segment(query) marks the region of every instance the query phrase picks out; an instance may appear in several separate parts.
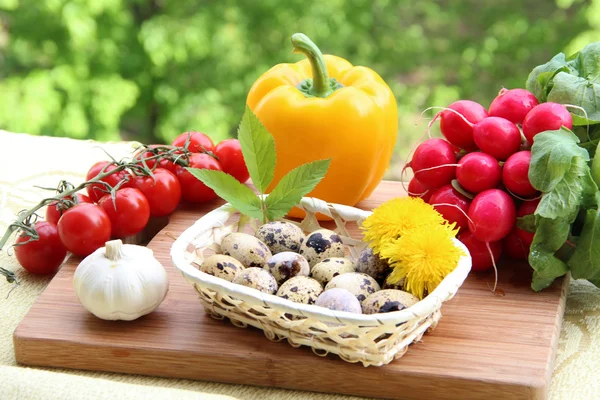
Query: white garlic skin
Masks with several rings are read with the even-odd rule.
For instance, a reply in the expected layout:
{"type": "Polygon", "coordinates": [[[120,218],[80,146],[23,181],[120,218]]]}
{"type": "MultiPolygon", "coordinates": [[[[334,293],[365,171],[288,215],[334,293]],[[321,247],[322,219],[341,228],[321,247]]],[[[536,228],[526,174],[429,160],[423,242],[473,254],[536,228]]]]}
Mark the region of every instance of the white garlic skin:
{"type": "Polygon", "coordinates": [[[133,320],[152,312],[162,303],[168,291],[169,284],[167,272],[161,264],[154,258],[152,250],[142,246],[115,244],[120,247],[116,260],[106,257],[107,248],[112,243],[107,241],[107,247],[100,248],[82,260],[75,272],[73,280],[75,291],[79,300],[84,308],[99,318],[106,320],[133,320]]]}

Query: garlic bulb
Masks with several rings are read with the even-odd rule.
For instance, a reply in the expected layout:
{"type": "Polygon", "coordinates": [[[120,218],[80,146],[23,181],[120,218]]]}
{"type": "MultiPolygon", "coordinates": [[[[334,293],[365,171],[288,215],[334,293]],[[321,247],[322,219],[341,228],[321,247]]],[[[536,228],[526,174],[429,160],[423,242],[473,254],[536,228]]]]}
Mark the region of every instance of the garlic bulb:
{"type": "Polygon", "coordinates": [[[80,262],[75,272],[73,280],[75,291],[80,302],[85,308],[99,318],[107,320],[133,320],[154,311],[164,299],[167,293],[169,284],[167,274],[163,266],[154,258],[152,250],[145,247],[136,245],[122,244],[121,240],[106,241],[105,247],[100,248],[80,262]]]}

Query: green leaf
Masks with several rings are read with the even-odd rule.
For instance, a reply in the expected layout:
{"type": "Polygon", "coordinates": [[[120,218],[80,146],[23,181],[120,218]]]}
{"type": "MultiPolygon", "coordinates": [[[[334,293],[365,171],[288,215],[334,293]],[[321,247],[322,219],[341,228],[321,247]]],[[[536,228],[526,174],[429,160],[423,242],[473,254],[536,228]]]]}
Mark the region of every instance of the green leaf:
{"type": "Polygon", "coordinates": [[[585,223],[580,236],[577,242],[577,246],[575,251],[567,263],[571,270],[573,278],[578,279],[596,279],[600,278],[600,214],[598,210],[591,209],[586,211],[585,223]]]}
{"type": "Polygon", "coordinates": [[[531,150],[531,164],[529,172],[529,179],[532,185],[538,190],[545,192],[551,191],[564,177],[570,169],[573,158],[580,157],[587,161],[589,160],[589,155],[586,150],[578,146],[579,140],[572,132],[565,128],[557,130],[543,132],[536,135],[534,143],[531,150]]]}
{"type": "Polygon", "coordinates": [[[535,272],[533,278],[531,286],[533,290],[539,291],[549,286],[553,282],[555,278],[562,276],[568,272],[568,267],[561,259],[557,258],[555,254],[563,245],[566,241],[570,232],[570,222],[565,219],[556,219],[538,218],[536,230],[529,255],[529,262],[535,272]]]}
{"type": "Polygon", "coordinates": [[[583,126],[588,124],[596,124],[600,122],[600,84],[583,77],[576,76],[565,72],[559,72],[553,79],[553,85],[547,97],[547,101],[565,104],[571,104],[581,107],[585,110],[585,114],[580,110],[571,110],[573,117],[573,125],[578,126],[583,126]]]}
{"type": "Polygon", "coordinates": [[[530,214],[522,217],[517,218],[517,227],[528,232],[535,232],[535,221],[536,219],[534,214],[530,214]]]}
{"type": "Polygon", "coordinates": [[[526,83],[526,89],[533,93],[540,102],[545,102],[551,80],[558,72],[564,71],[568,71],[565,54],[559,53],[551,59],[548,63],[538,66],[531,71],[526,83]]]}
{"type": "Polygon", "coordinates": [[[251,109],[247,106],[238,130],[238,138],[247,167],[254,185],[261,193],[265,193],[266,189],[273,179],[276,162],[276,156],[275,143],[274,139],[251,109]]]}
{"type": "Polygon", "coordinates": [[[236,209],[242,213],[251,217],[261,219],[263,215],[261,207],[261,201],[253,191],[247,186],[241,183],[231,176],[221,171],[191,168],[186,168],[190,173],[214,191],[220,197],[229,203],[236,209]]]}
{"type": "Polygon", "coordinates": [[[331,159],[315,161],[296,167],[283,177],[266,199],[267,213],[269,220],[273,220],[282,217],[290,211],[301,199],[305,195],[313,190],[326,174],[330,164],[331,159]]]}

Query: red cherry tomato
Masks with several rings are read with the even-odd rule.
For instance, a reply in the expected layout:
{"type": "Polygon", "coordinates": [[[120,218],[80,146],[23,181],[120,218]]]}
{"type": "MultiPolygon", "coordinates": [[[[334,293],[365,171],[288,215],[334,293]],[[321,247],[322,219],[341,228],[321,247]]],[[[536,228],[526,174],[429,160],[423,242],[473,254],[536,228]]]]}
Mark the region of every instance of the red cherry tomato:
{"type": "Polygon", "coordinates": [[[226,139],[217,144],[215,149],[215,153],[224,172],[231,175],[242,183],[246,182],[250,176],[246,165],[243,156],[240,144],[237,139],[226,139]]]}
{"type": "MultiPolygon", "coordinates": [[[[28,243],[14,247],[16,257],[21,266],[29,272],[33,274],[50,274],[56,272],[66,257],[67,251],[60,239],[56,226],[50,222],[44,221],[40,221],[35,223],[34,227],[39,236],[38,240],[31,241],[28,243]]],[[[31,238],[23,231],[17,238],[15,242],[17,244],[26,242],[31,238]]]]}
{"type": "Polygon", "coordinates": [[[111,229],[111,223],[109,218],[102,208],[95,204],[83,203],[75,206],[66,211],[60,219],[58,225],[58,231],[61,241],[67,249],[77,256],[85,257],[104,245],[110,239],[111,229]]]}
{"type": "MultiPolygon", "coordinates": [[[[108,166],[104,172],[108,172],[117,168],[114,164],[107,161],[100,161],[93,165],[88,172],[86,178],[87,181],[91,180],[101,173],[104,168],[108,165],[108,166]]],[[[87,191],[90,199],[94,202],[96,202],[108,192],[105,186],[97,183],[98,184],[93,184],[87,187],[87,191]]],[[[114,188],[121,181],[129,178],[129,174],[125,171],[119,171],[102,179],[102,181],[109,184],[114,188]]],[[[125,187],[128,185],[126,184],[120,187],[125,187]]]]}
{"type": "Polygon", "coordinates": [[[111,233],[113,237],[122,238],[137,234],[147,225],[150,215],[150,207],[148,201],[141,191],[135,188],[126,188],[117,190],[114,203],[111,196],[107,195],[100,199],[99,204],[108,216],[111,222],[111,233]]]}
{"type": "MultiPolygon", "coordinates": [[[[70,208],[68,202],[65,202],[59,205],[58,202],[55,201],[50,203],[47,207],[45,216],[45,220],[56,225],[62,215],[66,210],[70,208]]],[[[93,203],[91,199],[87,196],[79,193],[77,193],[77,204],[82,203],[93,203]]],[[[71,200],[73,196],[68,196],[64,198],[67,200],[71,200]]]]}
{"type": "Polygon", "coordinates": [[[176,176],[168,170],[161,168],[157,168],[153,171],[154,179],[150,176],[137,176],[132,183],[134,187],[140,191],[146,198],[149,204],[150,210],[150,215],[155,216],[163,216],[171,214],[175,209],[179,203],[181,198],[181,186],[176,176]]]}
{"type": "Polygon", "coordinates": [[[203,133],[194,131],[185,132],[176,137],[172,143],[173,146],[184,147],[189,135],[189,142],[188,151],[195,153],[204,153],[205,151],[214,152],[214,143],[210,137],[203,133]]]}
{"type": "MultiPolygon", "coordinates": [[[[178,165],[176,175],[181,185],[182,197],[185,201],[192,203],[197,203],[206,202],[215,199],[217,196],[215,192],[195,177],[184,168],[178,165]]],[[[194,154],[190,156],[189,163],[191,168],[217,170],[221,171],[222,169],[218,161],[207,154],[200,153],[202,154],[194,154]]]]}

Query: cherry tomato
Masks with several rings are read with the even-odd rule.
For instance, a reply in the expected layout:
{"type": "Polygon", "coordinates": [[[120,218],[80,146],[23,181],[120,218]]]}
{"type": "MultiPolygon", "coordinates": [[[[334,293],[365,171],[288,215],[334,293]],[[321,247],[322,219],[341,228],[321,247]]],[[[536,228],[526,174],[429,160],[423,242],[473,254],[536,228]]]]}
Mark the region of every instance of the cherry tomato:
{"type": "Polygon", "coordinates": [[[103,209],[110,219],[112,229],[111,233],[113,237],[121,238],[137,234],[147,225],[150,215],[150,207],[147,199],[138,189],[132,188],[125,188],[117,191],[114,203],[111,196],[107,195],[100,199],[98,205],[103,209]]]}
{"type": "MultiPolygon", "coordinates": [[[[204,184],[185,169],[184,167],[178,166],[176,175],[181,185],[182,194],[182,198],[187,201],[193,203],[199,203],[209,201],[215,199],[217,196],[215,192],[204,184]]],[[[218,161],[207,154],[200,153],[202,154],[194,154],[190,156],[189,163],[191,168],[217,170],[221,171],[222,169],[218,161]]]]}
{"type": "Polygon", "coordinates": [[[189,134],[189,140],[190,138],[188,149],[190,152],[197,153],[203,153],[206,151],[214,152],[214,143],[210,137],[203,133],[194,131],[185,132],[176,137],[172,143],[173,146],[184,147],[189,134]]]}
{"type": "MultiPolygon", "coordinates": [[[[56,225],[64,212],[69,208],[70,208],[68,202],[65,202],[58,206],[58,202],[54,201],[49,204],[46,209],[45,220],[52,223],[56,225]]],[[[92,203],[92,200],[88,196],[78,193],[77,194],[77,203],[92,203]]],[[[67,200],[71,200],[73,196],[68,196],[64,198],[67,200]]]]}
{"type": "Polygon", "coordinates": [[[139,176],[135,177],[132,183],[134,187],[140,191],[146,198],[149,204],[151,216],[163,216],[171,214],[175,210],[181,199],[181,186],[176,176],[168,170],[162,168],[158,168],[153,171],[154,179],[150,176],[139,176]]]}
{"type": "Polygon", "coordinates": [[[243,156],[240,144],[237,139],[226,139],[217,144],[215,148],[215,153],[219,160],[223,171],[231,175],[242,183],[246,182],[250,176],[246,165],[243,156]]]}
{"type": "Polygon", "coordinates": [[[66,211],[60,219],[58,225],[58,232],[61,240],[65,247],[74,254],[78,256],[85,257],[104,245],[110,239],[111,227],[111,223],[109,218],[102,208],[95,204],[83,203],[75,206],[66,211]]]}
{"type": "MultiPolygon", "coordinates": [[[[56,225],[46,221],[40,221],[35,223],[34,227],[39,236],[38,240],[31,241],[23,245],[14,246],[16,257],[21,266],[29,272],[33,274],[50,274],[56,272],[66,257],[67,251],[65,247],[60,240],[56,225]]],[[[31,238],[23,231],[17,238],[15,242],[17,244],[26,242],[31,238]]]]}
{"type": "MultiPolygon", "coordinates": [[[[108,172],[116,168],[115,164],[107,161],[100,161],[93,165],[88,172],[86,178],[87,182],[92,179],[102,172],[103,168],[108,165],[105,172],[108,172]]],[[[87,191],[90,199],[94,202],[96,202],[108,192],[105,186],[101,184],[93,184],[87,187],[87,191]]],[[[114,188],[120,181],[129,178],[127,171],[120,171],[102,179],[102,181],[109,184],[114,188]]],[[[120,187],[125,187],[128,185],[126,184],[120,187]]]]}
{"type": "MultiPolygon", "coordinates": [[[[146,165],[151,169],[155,168],[163,168],[167,169],[172,172],[175,173],[176,168],[176,164],[171,161],[164,159],[159,159],[158,164],[156,159],[146,161],[146,165]]],[[[135,160],[139,160],[145,158],[150,158],[156,155],[149,151],[139,151],[134,157],[135,160]]],[[[156,145],[151,145],[148,147],[152,148],[164,145],[158,145],[154,144],[156,145]]],[[[141,161],[139,164],[142,165],[141,161]]]]}

